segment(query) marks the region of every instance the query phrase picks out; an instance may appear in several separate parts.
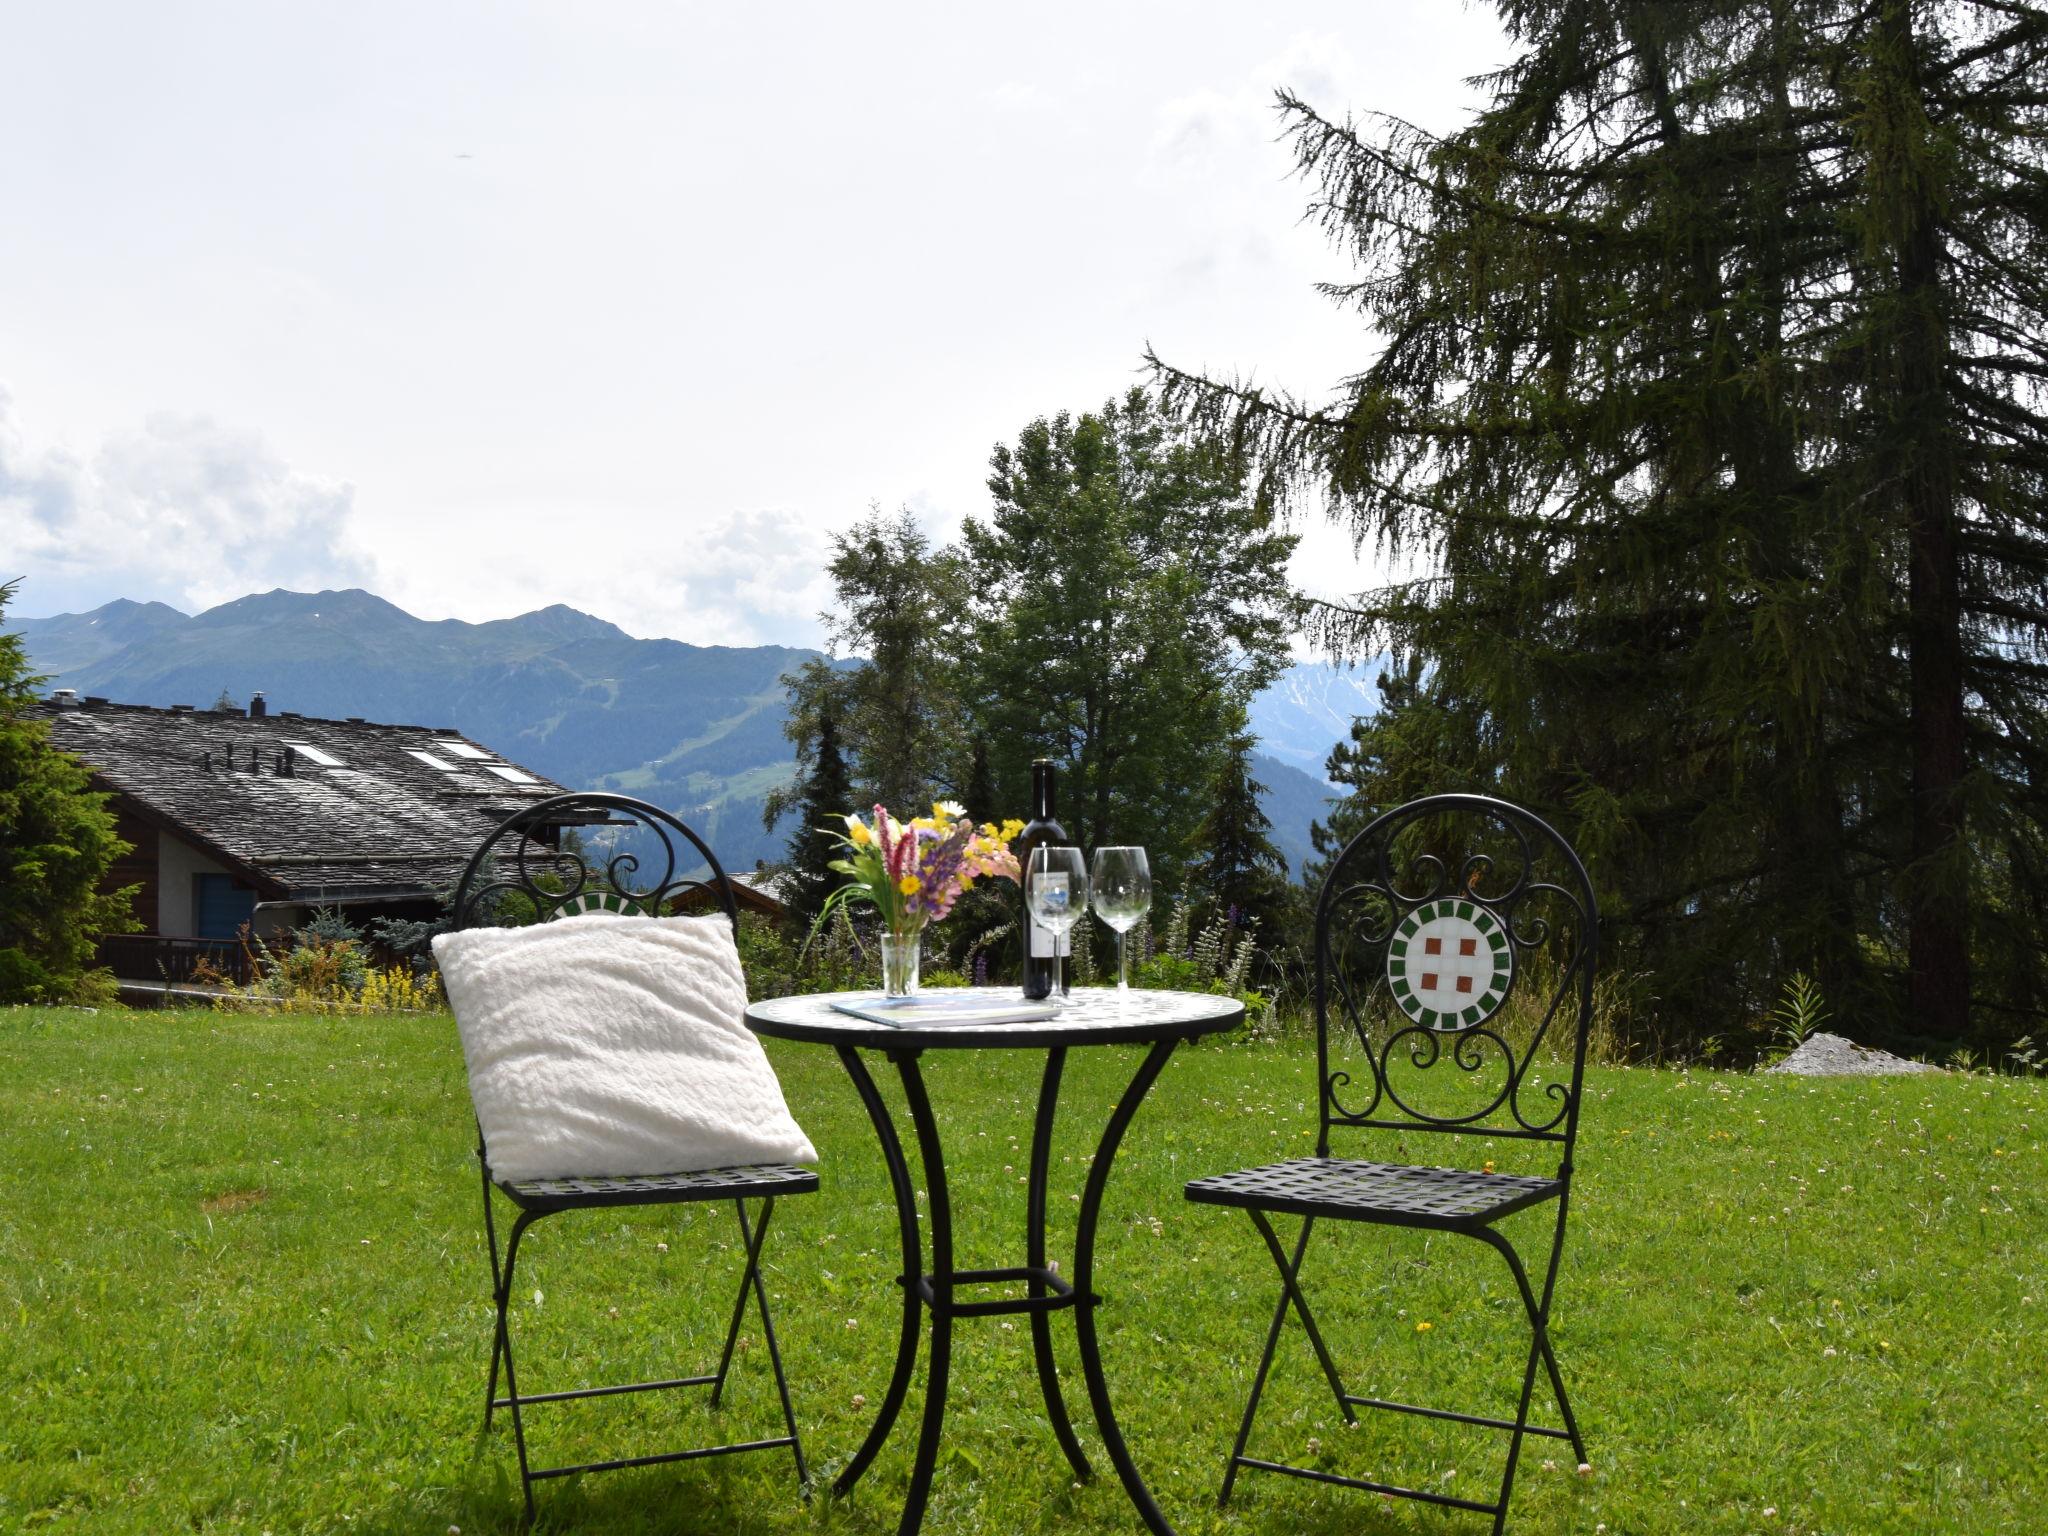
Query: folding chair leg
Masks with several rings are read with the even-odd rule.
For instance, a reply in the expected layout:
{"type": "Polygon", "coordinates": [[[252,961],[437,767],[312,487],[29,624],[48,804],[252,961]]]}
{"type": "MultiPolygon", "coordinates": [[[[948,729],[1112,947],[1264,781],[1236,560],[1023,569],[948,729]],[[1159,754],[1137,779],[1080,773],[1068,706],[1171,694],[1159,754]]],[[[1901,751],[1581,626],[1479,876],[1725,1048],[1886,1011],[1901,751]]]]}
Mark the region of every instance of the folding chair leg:
{"type": "Polygon", "coordinates": [[[1298,1288],[1298,1277],[1315,1220],[1306,1216],[1290,1262],[1269,1222],[1256,1210],[1247,1211],[1262,1234],[1282,1275],[1282,1289],[1218,1496],[1219,1507],[1228,1504],[1277,1347],[1289,1305],[1297,1306],[1314,1348],[1347,1422],[1355,1422],[1355,1415],[1316,1327],[1298,1288]]]}
{"type": "Polygon", "coordinates": [[[765,1240],[768,1214],[772,1214],[772,1199],[763,1202],[766,1208],[758,1240],[749,1229],[743,1201],[734,1200],[742,1231],[745,1266],[740,1281],[728,1329],[710,1392],[710,1403],[714,1408],[720,1406],[724,1386],[740,1332],[751,1283],[755,1276],[761,1241],[765,1240]]]}
{"type": "MultiPolygon", "coordinates": [[[[747,1275],[751,1282],[763,1326],[764,1338],[790,1441],[801,1497],[809,1499],[809,1478],[766,1293],[760,1273],[759,1258],[773,1213],[774,1198],[764,1197],[759,1225],[750,1233],[744,1201],[736,1199],[735,1206],[749,1257],[747,1275]]],[[[726,1366],[722,1361],[713,1397],[714,1406],[723,1384],[726,1366]]],[[[729,1339],[726,1356],[729,1361],[732,1346],[729,1339]]]]}
{"type": "Polygon", "coordinates": [[[1556,1347],[1550,1343],[1550,1296],[1556,1292],[1556,1270],[1565,1248],[1565,1209],[1559,1201],[1559,1215],[1556,1219],[1556,1231],[1550,1240],[1550,1268],[1542,1283],[1542,1300],[1538,1300],[1517,1257],[1510,1250],[1507,1265],[1522,1293],[1522,1305],[1542,1349],[1542,1362],[1550,1377],[1550,1391],[1556,1395],[1556,1409],[1565,1421],[1565,1434],[1571,1438],[1571,1447],[1581,1462],[1586,1462],[1585,1441],[1579,1434],[1579,1420],[1571,1408],[1571,1397],[1565,1393],[1565,1375],[1556,1366],[1556,1347]]]}
{"type": "Polygon", "coordinates": [[[1333,1359],[1322,1337],[1298,1283],[1298,1276],[1308,1238],[1307,1219],[1291,1267],[1287,1262],[1281,1245],[1269,1222],[1261,1211],[1250,1209],[1248,1214],[1259,1229],[1282,1275],[1284,1300],[1291,1300],[1299,1316],[1339,1408],[1347,1423],[1356,1423],[1356,1416],[1333,1359]]]}
{"type": "Polygon", "coordinates": [[[518,1248],[526,1229],[537,1217],[533,1212],[522,1212],[515,1222],[508,1239],[497,1303],[498,1350],[503,1360],[507,1403],[511,1413],[525,1505],[525,1519],[529,1523],[535,1518],[535,1503],[516,1376],[508,1313],[518,1248]]]}
{"type": "Polygon", "coordinates": [[[1581,1464],[1588,1460],[1547,1332],[1548,1313],[1561,1251],[1564,1213],[1562,1203],[1543,1295],[1539,1301],[1530,1284],[1523,1263],[1509,1241],[1489,1227],[1475,1233],[1500,1252],[1508,1264],[1521,1294],[1533,1333],[1496,1511],[1494,1536],[1503,1532],[1522,1442],[1526,1432],[1538,1362],[1545,1364],[1568,1436],[1581,1464]]]}
{"type": "Polygon", "coordinates": [[[487,1432],[492,1425],[500,1361],[506,1339],[505,1298],[506,1292],[495,1227],[491,1185],[488,1170],[481,1168],[484,1217],[492,1277],[492,1294],[495,1312],[492,1352],[488,1376],[483,1427],[487,1432]]]}

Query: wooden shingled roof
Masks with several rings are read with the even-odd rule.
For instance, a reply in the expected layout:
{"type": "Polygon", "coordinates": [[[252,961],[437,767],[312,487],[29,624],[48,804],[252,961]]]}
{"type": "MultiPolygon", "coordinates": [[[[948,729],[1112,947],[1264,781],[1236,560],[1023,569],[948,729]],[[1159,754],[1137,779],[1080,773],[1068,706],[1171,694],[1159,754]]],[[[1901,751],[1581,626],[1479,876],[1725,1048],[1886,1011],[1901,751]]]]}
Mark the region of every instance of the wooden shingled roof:
{"type": "Polygon", "coordinates": [[[493,825],[521,805],[563,792],[562,787],[447,729],[272,714],[161,708],[58,699],[39,705],[54,744],[88,764],[98,787],[122,793],[137,812],[212,854],[274,900],[322,902],[413,896],[449,890],[493,825]]]}

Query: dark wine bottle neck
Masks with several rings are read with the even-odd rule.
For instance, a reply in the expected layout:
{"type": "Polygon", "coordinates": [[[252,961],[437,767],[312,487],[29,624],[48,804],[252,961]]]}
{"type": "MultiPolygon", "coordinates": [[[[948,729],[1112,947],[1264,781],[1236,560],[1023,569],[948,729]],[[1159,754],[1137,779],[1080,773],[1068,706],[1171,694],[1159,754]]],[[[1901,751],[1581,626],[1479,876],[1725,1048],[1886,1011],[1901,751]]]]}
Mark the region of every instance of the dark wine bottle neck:
{"type": "Polygon", "coordinates": [[[1032,819],[1040,821],[1055,820],[1054,789],[1054,772],[1052,763],[1039,762],[1033,764],[1032,797],[1032,819]]]}

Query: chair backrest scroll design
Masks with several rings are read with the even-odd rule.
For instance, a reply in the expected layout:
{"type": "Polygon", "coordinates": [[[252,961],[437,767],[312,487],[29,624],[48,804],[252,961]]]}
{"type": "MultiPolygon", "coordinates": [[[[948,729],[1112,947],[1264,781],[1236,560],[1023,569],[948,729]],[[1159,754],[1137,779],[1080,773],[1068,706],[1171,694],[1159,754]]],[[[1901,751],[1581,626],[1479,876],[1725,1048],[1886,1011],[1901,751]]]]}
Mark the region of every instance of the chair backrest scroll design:
{"type": "Polygon", "coordinates": [[[648,802],[606,792],[578,792],[551,797],[515,811],[494,829],[472,857],[460,880],[451,908],[451,926],[457,929],[492,924],[507,901],[528,904],[536,921],[591,911],[660,915],[689,893],[706,891],[737,931],[737,905],[721,865],[705,841],[675,816],[648,802]],[[564,833],[601,834],[611,845],[595,852],[564,845],[564,833]],[[709,874],[678,875],[679,866],[694,870],[700,861],[709,874]]]}
{"type": "Polygon", "coordinates": [[[1319,1155],[1328,1155],[1332,1127],[1423,1131],[1563,1143],[1567,1160],[1576,1129],[1598,954],[1598,912],[1592,885],[1577,854],[1546,822],[1510,802],[1471,793],[1420,798],[1384,813],[1357,835],[1334,860],[1317,899],[1314,944],[1320,1114],[1319,1155]],[[1539,1084],[1544,1057],[1554,1050],[1569,1061],[1569,1079],[1539,1084]],[[1364,1059],[1358,1073],[1347,1063],[1353,1052],[1364,1059]]]}

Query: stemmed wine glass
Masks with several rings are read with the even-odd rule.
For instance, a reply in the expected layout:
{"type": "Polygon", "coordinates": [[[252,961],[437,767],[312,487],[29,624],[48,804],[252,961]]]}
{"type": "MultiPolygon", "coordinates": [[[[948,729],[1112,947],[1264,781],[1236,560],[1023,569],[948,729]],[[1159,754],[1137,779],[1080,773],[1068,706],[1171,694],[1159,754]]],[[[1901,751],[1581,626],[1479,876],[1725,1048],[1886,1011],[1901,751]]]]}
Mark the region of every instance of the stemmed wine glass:
{"type": "Polygon", "coordinates": [[[1096,849],[1091,871],[1091,897],[1096,915],[1116,932],[1118,952],[1118,986],[1120,999],[1128,994],[1128,975],[1125,939],[1127,932],[1149,913],[1152,896],[1148,862],[1144,848],[1132,846],[1107,846],[1096,849]]]}
{"type": "MultiPolygon", "coordinates": [[[[1080,849],[1069,846],[1042,845],[1032,850],[1026,876],[1026,901],[1032,917],[1055,935],[1056,959],[1064,948],[1065,937],[1088,906],[1088,877],[1080,849]]],[[[1070,1000],[1070,985],[1065,968],[1061,969],[1060,1003],[1070,1000]]]]}

